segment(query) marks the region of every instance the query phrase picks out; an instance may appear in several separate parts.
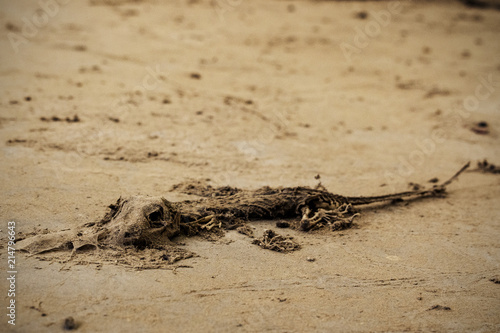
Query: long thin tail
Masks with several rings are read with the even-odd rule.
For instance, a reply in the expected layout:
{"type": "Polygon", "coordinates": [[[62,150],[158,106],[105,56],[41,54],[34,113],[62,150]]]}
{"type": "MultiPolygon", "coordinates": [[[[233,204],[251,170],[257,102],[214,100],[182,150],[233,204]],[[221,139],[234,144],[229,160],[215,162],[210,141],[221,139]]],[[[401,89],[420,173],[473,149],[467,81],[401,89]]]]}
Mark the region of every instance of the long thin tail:
{"type": "Polygon", "coordinates": [[[433,186],[433,188],[429,189],[409,191],[379,196],[359,197],[347,197],[347,200],[353,205],[360,205],[369,204],[373,203],[398,199],[411,198],[431,196],[442,195],[446,192],[446,186],[458,178],[458,176],[466,170],[470,165],[470,161],[457,172],[449,179],[441,184],[433,186]]]}

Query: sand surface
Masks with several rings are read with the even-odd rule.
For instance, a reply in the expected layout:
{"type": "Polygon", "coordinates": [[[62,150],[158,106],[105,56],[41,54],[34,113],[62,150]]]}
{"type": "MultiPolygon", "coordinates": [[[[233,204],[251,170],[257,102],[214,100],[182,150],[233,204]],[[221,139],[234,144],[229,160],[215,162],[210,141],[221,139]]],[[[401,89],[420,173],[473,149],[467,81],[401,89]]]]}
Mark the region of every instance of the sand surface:
{"type": "MultiPolygon", "coordinates": [[[[499,332],[500,326],[500,268],[500,175],[468,172],[450,186],[448,197],[364,209],[354,228],[334,233],[304,233],[292,230],[279,231],[294,236],[303,249],[285,255],[253,246],[250,239],[234,231],[215,243],[198,238],[175,240],[199,256],[182,261],[168,270],[136,270],[111,264],[44,261],[17,252],[16,327],[7,324],[7,221],[15,221],[18,234],[37,230],[60,231],[100,219],[117,197],[140,194],[165,197],[172,201],[189,199],[187,195],[168,191],[174,184],[191,179],[209,179],[209,184],[243,187],[317,185],[316,174],[330,191],[345,195],[375,195],[407,190],[409,181],[425,185],[435,176],[444,181],[469,160],[500,163],[500,10],[467,8],[458,2],[334,2],[249,0],[183,1],[109,0],[61,1],[44,11],[36,1],[1,1],[0,128],[0,250],[1,332],[58,332],[65,318],[73,316],[80,332],[319,332],[452,331],[499,332]]],[[[252,223],[256,236],[274,225],[273,221],[252,223]]]]}

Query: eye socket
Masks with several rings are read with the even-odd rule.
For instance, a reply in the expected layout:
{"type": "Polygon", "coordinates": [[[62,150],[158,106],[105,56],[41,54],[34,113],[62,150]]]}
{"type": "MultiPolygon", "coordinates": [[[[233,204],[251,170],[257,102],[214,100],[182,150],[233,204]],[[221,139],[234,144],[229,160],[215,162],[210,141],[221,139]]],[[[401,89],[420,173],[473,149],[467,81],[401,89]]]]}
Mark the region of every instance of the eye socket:
{"type": "Polygon", "coordinates": [[[147,215],[147,217],[150,222],[152,227],[163,227],[162,219],[164,214],[163,215],[163,211],[162,207],[158,207],[157,209],[147,215]]]}

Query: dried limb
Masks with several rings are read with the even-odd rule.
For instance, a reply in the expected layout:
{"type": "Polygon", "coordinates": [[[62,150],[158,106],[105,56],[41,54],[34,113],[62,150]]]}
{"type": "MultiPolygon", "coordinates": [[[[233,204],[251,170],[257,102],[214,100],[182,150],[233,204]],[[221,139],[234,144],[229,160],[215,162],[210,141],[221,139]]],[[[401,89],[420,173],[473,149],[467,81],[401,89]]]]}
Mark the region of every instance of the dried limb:
{"type": "Polygon", "coordinates": [[[384,201],[397,200],[409,198],[425,197],[434,196],[443,196],[446,192],[446,187],[459,177],[460,174],[470,167],[470,161],[457,172],[450,178],[446,181],[439,185],[435,185],[430,189],[416,190],[397,193],[386,195],[379,196],[361,197],[347,197],[347,200],[353,205],[361,205],[384,201]]]}

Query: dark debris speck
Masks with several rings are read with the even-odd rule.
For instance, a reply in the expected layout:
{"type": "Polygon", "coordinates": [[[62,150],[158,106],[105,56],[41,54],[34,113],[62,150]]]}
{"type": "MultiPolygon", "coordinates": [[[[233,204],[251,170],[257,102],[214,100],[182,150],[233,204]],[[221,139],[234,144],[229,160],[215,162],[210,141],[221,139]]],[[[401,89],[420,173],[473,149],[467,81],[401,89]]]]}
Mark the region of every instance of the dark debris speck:
{"type": "Polygon", "coordinates": [[[67,317],[64,321],[63,328],[65,330],[75,330],[77,327],[77,325],[73,317],[69,316],[71,317],[67,317]]]}

